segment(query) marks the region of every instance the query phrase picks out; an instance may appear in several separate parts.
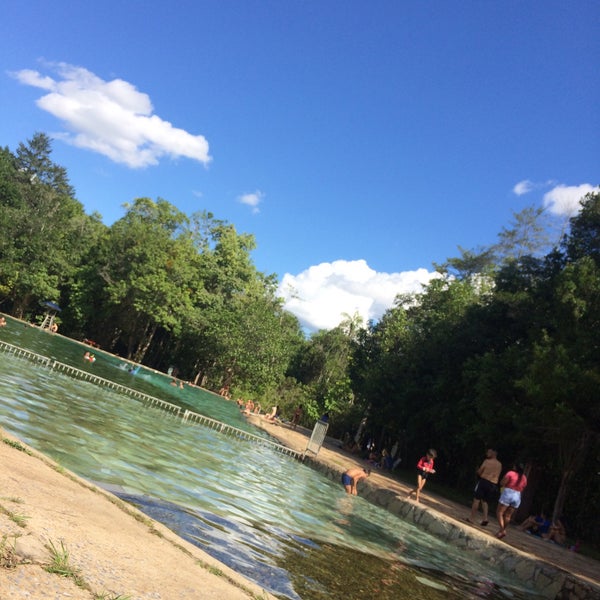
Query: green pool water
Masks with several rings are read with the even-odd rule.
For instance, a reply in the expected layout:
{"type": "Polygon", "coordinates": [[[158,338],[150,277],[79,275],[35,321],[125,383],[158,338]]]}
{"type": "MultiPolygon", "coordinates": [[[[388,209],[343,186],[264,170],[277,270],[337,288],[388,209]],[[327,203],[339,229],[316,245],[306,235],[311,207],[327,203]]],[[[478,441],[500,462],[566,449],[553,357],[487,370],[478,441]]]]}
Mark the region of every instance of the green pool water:
{"type": "MultiPolygon", "coordinates": [[[[231,438],[197,425],[190,425],[128,397],[35,364],[27,360],[0,352],[0,419],[4,428],[72,471],[122,497],[235,570],[284,599],[355,599],[530,598],[535,597],[473,554],[464,554],[359,497],[348,497],[342,488],[308,467],[265,446],[231,438]]],[[[82,361],[86,346],[7,318],[8,326],[0,329],[0,339],[104,377],[235,426],[261,434],[244,421],[235,403],[195,388],[174,389],[166,375],[143,369],[133,376],[126,361],[96,350],[96,363],[82,361]]]]}

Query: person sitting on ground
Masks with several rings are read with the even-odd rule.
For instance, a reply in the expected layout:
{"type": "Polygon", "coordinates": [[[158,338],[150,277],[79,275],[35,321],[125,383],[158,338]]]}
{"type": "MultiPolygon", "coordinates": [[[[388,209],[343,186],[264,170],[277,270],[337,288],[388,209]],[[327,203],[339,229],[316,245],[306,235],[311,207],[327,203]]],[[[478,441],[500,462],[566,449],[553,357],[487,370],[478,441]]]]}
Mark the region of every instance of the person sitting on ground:
{"type": "Polygon", "coordinates": [[[278,406],[274,406],[269,413],[265,417],[267,421],[273,422],[277,419],[279,412],[279,408],[278,406]]]}
{"type": "Polygon", "coordinates": [[[542,510],[539,515],[531,515],[522,522],[519,527],[521,530],[536,536],[542,537],[548,533],[551,525],[551,521],[547,519],[545,514],[542,510]]]}
{"type": "Polygon", "coordinates": [[[547,540],[555,543],[562,546],[566,546],[566,531],[562,517],[558,519],[551,524],[547,534],[541,536],[547,540]]]}
{"type": "Polygon", "coordinates": [[[253,401],[252,400],[248,400],[246,403],[243,413],[247,415],[253,412],[255,407],[255,405],[253,401]]]}
{"type": "Polygon", "coordinates": [[[363,469],[356,467],[354,468],[350,468],[343,473],[341,479],[343,485],[347,494],[353,495],[357,495],[357,483],[361,480],[367,478],[371,473],[370,469],[363,469]]]}
{"type": "Polygon", "coordinates": [[[393,462],[394,462],[389,452],[384,448],[382,452],[380,463],[380,467],[387,470],[391,471],[393,467],[393,462]]]}

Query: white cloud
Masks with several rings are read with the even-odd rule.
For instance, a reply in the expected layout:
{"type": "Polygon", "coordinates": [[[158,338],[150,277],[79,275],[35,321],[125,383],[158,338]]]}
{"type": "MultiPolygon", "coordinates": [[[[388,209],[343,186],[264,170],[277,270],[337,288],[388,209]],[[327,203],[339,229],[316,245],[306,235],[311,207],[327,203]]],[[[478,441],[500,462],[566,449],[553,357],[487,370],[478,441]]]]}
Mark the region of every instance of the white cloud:
{"type": "Polygon", "coordinates": [[[363,318],[365,323],[369,320],[378,320],[388,308],[392,307],[397,293],[420,292],[423,286],[439,274],[422,269],[398,273],[379,273],[370,268],[365,260],[348,261],[338,260],[331,263],[323,263],[311,267],[297,275],[284,274],[277,293],[285,300],[285,309],[297,316],[303,326],[312,331],[323,329],[331,329],[339,325],[344,319],[343,312],[353,316],[357,311],[363,318]]]}
{"type": "Polygon", "coordinates": [[[535,186],[531,181],[527,180],[523,180],[516,184],[513,189],[513,193],[519,196],[526,194],[533,190],[535,186]]]}
{"type": "Polygon", "coordinates": [[[572,217],[578,213],[580,209],[580,200],[587,194],[591,192],[595,189],[591,184],[582,184],[578,186],[572,186],[558,185],[544,195],[543,201],[544,207],[549,209],[550,212],[556,215],[572,217]]]}
{"type": "Polygon", "coordinates": [[[251,207],[253,213],[258,213],[259,211],[258,205],[263,201],[264,195],[261,191],[258,190],[252,193],[243,194],[238,197],[238,201],[242,203],[251,207]]]}
{"type": "Polygon", "coordinates": [[[62,63],[49,65],[58,77],[45,76],[34,70],[22,70],[11,74],[20,82],[49,92],[38,99],[36,105],[61,120],[69,131],[56,136],[75,146],[103,154],[115,162],[135,168],[158,164],[160,158],[167,156],[172,158],[185,157],[206,164],[210,162],[208,141],[201,135],[194,135],[176,127],[154,114],[152,104],[148,95],[138,91],[134,85],[121,79],[105,81],[86,69],[62,63]]]}

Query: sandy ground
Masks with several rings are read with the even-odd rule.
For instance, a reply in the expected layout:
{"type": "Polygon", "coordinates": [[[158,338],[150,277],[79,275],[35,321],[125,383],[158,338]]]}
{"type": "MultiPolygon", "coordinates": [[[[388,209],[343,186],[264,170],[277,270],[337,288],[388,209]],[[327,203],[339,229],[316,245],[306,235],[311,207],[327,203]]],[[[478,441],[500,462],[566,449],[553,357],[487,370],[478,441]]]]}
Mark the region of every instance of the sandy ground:
{"type": "Polygon", "coordinates": [[[224,599],[241,600],[274,598],[255,585],[124,502],[59,467],[53,462],[3,432],[0,450],[0,600],[96,599],[101,600],[171,600],[224,599]],[[67,557],[65,570],[74,575],[66,576],[48,572],[44,569],[53,564],[53,557],[67,557]]]}
{"type": "MultiPolygon", "coordinates": [[[[63,469],[50,459],[32,450],[5,432],[1,432],[3,441],[0,445],[0,600],[26,599],[31,600],[67,599],[123,600],[272,599],[272,596],[132,507],[93,485],[63,469]],[[44,570],[52,563],[53,547],[55,556],[68,553],[68,569],[77,576],[63,576],[44,570]]],[[[600,582],[600,563],[523,533],[512,527],[505,542],[543,562],[551,563],[589,581],[600,582]]],[[[492,537],[496,531],[493,520],[487,528],[469,526],[464,520],[470,509],[424,491],[424,506],[442,513],[479,535],[492,537]]],[[[272,424],[254,415],[250,420],[288,447],[304,453],[310,431],[300,428],[294,431],[285,426],[272,424]]],[[[327,440],[316,459],[341,472],[351,466],[363,464],[356,457],[341,450],[337,442],[327,440]]],[[[386,472],[375,470],[369,479],[369,484],[406,494],[408,487],[386,472]]]]}

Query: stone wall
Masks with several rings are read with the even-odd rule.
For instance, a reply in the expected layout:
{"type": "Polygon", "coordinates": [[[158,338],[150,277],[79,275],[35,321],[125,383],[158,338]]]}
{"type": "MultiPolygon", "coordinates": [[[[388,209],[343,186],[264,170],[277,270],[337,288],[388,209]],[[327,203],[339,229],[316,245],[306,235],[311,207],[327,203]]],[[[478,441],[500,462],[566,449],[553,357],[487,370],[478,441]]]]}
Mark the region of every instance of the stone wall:
{"type": "MultiPolygon", "coordinates": [[[[442,514],[414,502],[407,500],[390,490],[373,485],[371,481],[363,480],[361,484],[361,496],[370,502],[383,508],[406,521],[460,549],[476,553],[482,558],[550,600],[600,600],[600,586],[581,580],[574,575],[550,564],[542,562],[507,544],[469,527],[463,526],[442,514]]],[[[307,461],[311,466],[332,480],[339,481],[343,471],[330,467],[317,459],[307,461]]]]}

